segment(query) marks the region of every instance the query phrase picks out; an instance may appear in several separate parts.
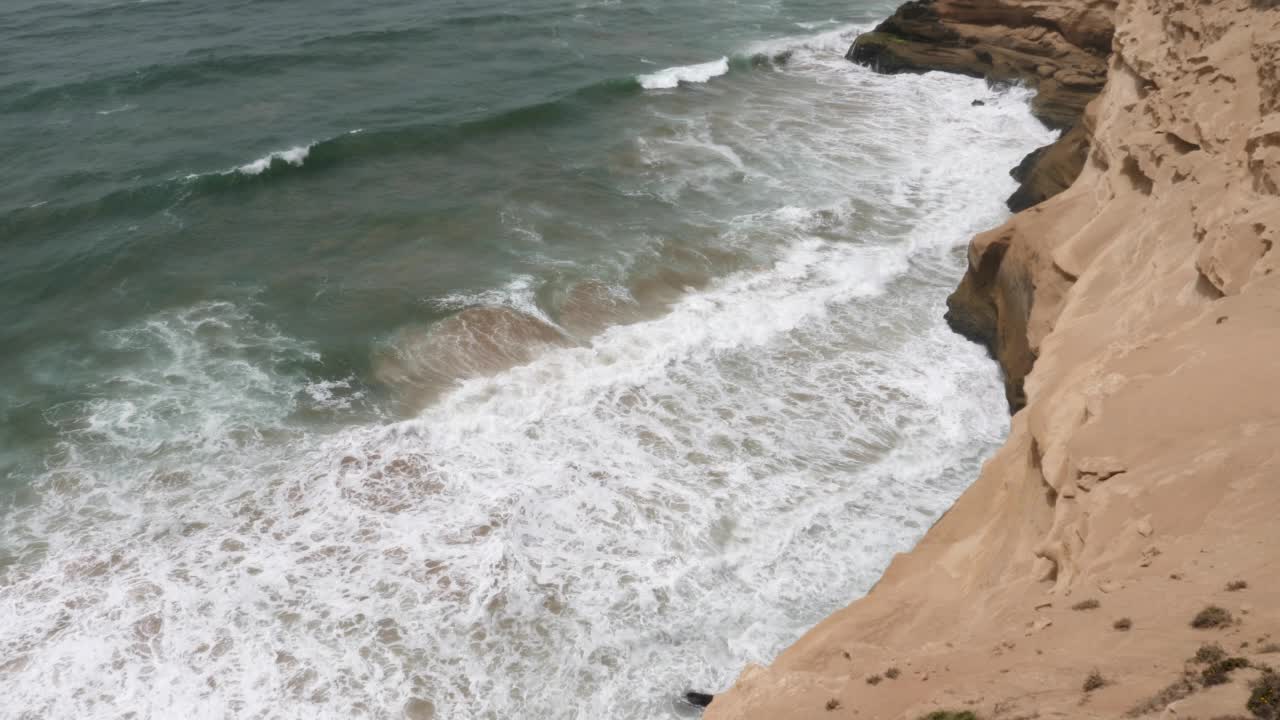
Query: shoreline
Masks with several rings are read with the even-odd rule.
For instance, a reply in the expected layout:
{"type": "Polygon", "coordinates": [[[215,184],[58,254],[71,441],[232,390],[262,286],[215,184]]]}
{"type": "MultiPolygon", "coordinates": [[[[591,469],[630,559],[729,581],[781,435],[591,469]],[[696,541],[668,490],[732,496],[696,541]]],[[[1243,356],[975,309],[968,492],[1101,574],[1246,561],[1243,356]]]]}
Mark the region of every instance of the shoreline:
{"type": "MultiPolygon", "coordinates": [[[[1037,90],[1031,105],[1032,115],[1061,133],[1056,141],[1032,151],[1010,172],[1020,186],[1005,202],[1014,214],[1029,209],[1064,191],[1077,179],[1085,164],[1092,138],[1084,108],[1101,92],[1105,79],[1106,57],[1114,30],[1110,15],[1090,6],[1061,18],[1040,16],[1014,5],[983,13],[968,4],[949,1],[911,0],[873,30],[858,37],[846,55],[848,60],[888,74],[940,71],[982,78],[991,83],[1025,83],[1037,90]]],[[[989,287],[997,258],[994,253],[986,266],[970,257],[971,269],[948,300],[947,322],[955,332],[986,348],[1002,369],[1009,409],[1015,413],[1027,404],[1022,384],[1034,361],[1034,353],[1018,341],[1019,331],[1004,332],[998,322],[998,300],[991,296],[989,287]]]]}
{"type": "Polygon", "coordinates": [[[986,346],[1005,373],[1007,399],[1015,415],[1007,440],[974,482],[910,553],[899,554],[867,595],[818,624],[766,667],[752,666],[708,708],[706,718],[919,718],[940,710],[958,718],[1243,716],[1254,712],[1280,657],[1280,578],[1268,551],[1279,543],[1280,410],[1260,397],[1280,383],[1280,253],[1272,252],[1280,230],[1280,6],[1246,0],[1203,7],[1162,0],[1114,5],[1070,1],[1050,7],[1030,0],[927,0],[908,3],[850,49],[849,58],[888,72],[942,71],[1037,83],[1036,114],[1065,131],[1056,143],[1033,153],[1014,171],[1023,186],[1009,201],[1014,217],[970,241],[968,270],[947,303],[951,328],[986,346]],[[1208,643],[1236,657],[1232,670],[1211,674],[1197,650],[1208,643]],[[1222,622],[1199,623],[1207,609],[1222,622]]]}

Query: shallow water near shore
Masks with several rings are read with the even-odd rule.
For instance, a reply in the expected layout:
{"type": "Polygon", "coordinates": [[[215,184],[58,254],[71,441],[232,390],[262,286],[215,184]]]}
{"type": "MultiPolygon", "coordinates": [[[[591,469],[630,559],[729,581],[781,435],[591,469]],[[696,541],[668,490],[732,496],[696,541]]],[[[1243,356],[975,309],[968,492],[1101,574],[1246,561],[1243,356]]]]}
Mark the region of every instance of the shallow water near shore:
{"type": "Polygon", "coordinates": [[[710,6],[665,2],[404,4],[233,3],[216,9],[174,0],[148,3],[27,3],[0,11],[0,146],[11,160],[0,180],[0,343],[0,692],[14,717],[672,718],[687,713],[674,699],[686,689],[721,690],[747,662],[766,662],[813,623],[867,590],[895,552],[906,551],[970,481],[1008,427],[997,370],[980,349],[949,333],[940,317],[970,236],[1003,218],[1011,165],[1054,136],[1028,114],[1028,92],[945,75],[882,77],[842,60],[851,40],[892,8],[815,0],[710,6]]]}

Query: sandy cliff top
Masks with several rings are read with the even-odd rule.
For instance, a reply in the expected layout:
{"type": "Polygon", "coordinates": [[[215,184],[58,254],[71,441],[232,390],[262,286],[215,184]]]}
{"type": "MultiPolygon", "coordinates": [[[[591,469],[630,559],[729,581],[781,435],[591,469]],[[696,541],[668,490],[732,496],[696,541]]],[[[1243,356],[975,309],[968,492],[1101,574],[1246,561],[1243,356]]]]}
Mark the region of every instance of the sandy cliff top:
{"type": "Polygon", "coordinates": [[[1050,55],[1091,52],[1098,12],[1114,13],[1114,51],[1105,62],[1106,83],[1080,121],[1089,156],[1072,187],[973,240],[969,271],[952,309],[987,324],[995,348],[1026,364],[1026,407],[1015,416],[1009,439],[972,486],[911,553],[899,556],[870,595],[820,623],[767,668],[748,668],[731,691],[715,698],[706,718],[916,718],[935,709],[970,710],[985,718],[1243,717],[1256,667],[1226,672],[1223,683],[1203,683],[1205,664],[1190,661],[1203,643],[1217,643],[1231,656],[1279,668],[1280,606],[1280,254],[1280,21],[1280,5],[1270,0],[1138,0],[1119,4],[937,1],[920,10],[951,15],[988,34],[1015,23],[1018,44],[1044,32],[1050,55]],[[1193,628],[1191,619],[1209,604],[1222,607],[1232,618],[1220,628],[1193,628]],[[1107,683],[1089,692],[1083,684],[1094,669],[1107,683]],[[867,682],[893,666],[898,677],[867,682]]]}

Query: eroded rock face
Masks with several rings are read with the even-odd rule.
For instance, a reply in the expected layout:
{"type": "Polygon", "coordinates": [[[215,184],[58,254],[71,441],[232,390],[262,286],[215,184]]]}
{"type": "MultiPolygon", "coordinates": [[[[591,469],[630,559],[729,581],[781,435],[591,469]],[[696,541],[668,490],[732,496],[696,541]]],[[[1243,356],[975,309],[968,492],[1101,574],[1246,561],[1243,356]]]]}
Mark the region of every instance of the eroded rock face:
{"type": "Polygon", "coordinates": [[[1055,142],[1037,149],[1028,155],[1011,173],[1021,186],[1006,202],[1012,212],[1020,212],[1044,201],[1070,187],[1082,170],[1087,159],[1090,142],[1089,134],[1083,122],[1078,122],[1055,142]]]}
{"type": "MultiPolygon", "coordinates": [[[[1092,133],[1084,108],[1103,89],[1114,30],[1112,2],[1043,2],[1008,0],[916,0],[905,4],[873,32],[859,36],[846,57],[884,72],[948,71],[1004,82],[1024,82],[1038,89],[1031,109],[1047,125],[1065,130],[1058,141],[1032,152],[1012,171],[1021,186],[1006,202],[1015,213],[1033,207],[1070,187],[1086,164],[1092,133]]],[[[1025,339],[1033,299],[1023,273],[999,270],[1011,236],[1008,232],[978,241],[970,255],[972,269],[948,301],[947,320],[955,331],[987,347],[1002,366],[1010,410],[1015,413],[1025,405],[1024,378],[1035,362],[1035,351],[1025,339]]]]}
{"type": "MultiPolygon", "coordinates": [[[[1220,640],[1251,662],[1273,664],[1276,656],[1258,653],[1257,637],[1280,636],[1280,578],[1272,549],[1280,546],[1280,402],[1280,182],[1280,6],[1268,0],[1126,0],[1115,12],[1115,46],[1105,87],[1083,116],[1089,142],[1088,158],[1072,186],[973,239],[968,271],[950,304],[953,325],[989,346],[1010,373],[1026,370],[1023,403],[1005,445],[987,464],[976,482],[910,553],[899,555],[869,595],[819,624],[768,667],[752,667],[708,709],[707,718],[829,718],[828,705],[858,709],[860,717],[916,718],[936,709],[971,710],[981,717],[1117,718],[1167,716],[1160,691],[1181,681],[1185,662],[1206,639],[1220,640]],[[1226,607],[1242,624],[1211,638],[1189,621],[1209,603],[1226,607]],[[863,678],[893,665],[903,670],[901,678],[869,687],[863,678]],[[1084,696],[1080,684],[1095,667],[1112,682],[1084,696]],[[1098,599],[1099,609],[1079,613],[1071,608],[1083,599],[1098,599]],[[1248,580],[1248,589],[1234,594],[1223,589],[1233,580],[1248,580]]],[[[1237,681],[1210,689],[1195,687],[1175,707],[1177,717],[1242,716],[1254,671],[1241,671],[1237,681]]],[[[1067,0],[1061,11],[1076,18],[1098,6],[1067,0]]]]}
{"type": "Polygon", "coordinates": [[[872,32],[859,36],[846,57],[887,73],[941,70],[1007,82],[1023,81],[1040,89],[1032,110],[1049,126],[1065,129],[1075,126],[1086,104],[1100,91],[1106,79],[1106,58],[1111,46],[1113,2],[1030,2],[979,0],[914,0],[903,5],[872,32]]]}
{"type": "MultiPolygon", "coordinates": [[[[1114,5],[1108,2],[1033,2],[965,0],[915,0],[904,5],[871,33],[858,37],[847,58],[885,72],[950,71],[992,80],[1025,82],[1038,88],[1032,111],[1046,123],[1065,130],[1056,142],[1033,151],[1011,172],[1021,185],[1007,202],[1013,212],[1026,210],[1062,192],[1077,179],[1087,160],[1092,133],[1084,107],[1103,89],[1114,30],[1114,5]]],[[[1025,405],[1024,380],[1036,360],[1026,332],[1034,299],[1026,274],[1001,268],[1013,234],[1006,231],[977,239],[970,251],[971,270],[948,301],[947,320],[955,331],[985,346],[1002,367],[1010,410],[1015,413],[1025,405]]]]}

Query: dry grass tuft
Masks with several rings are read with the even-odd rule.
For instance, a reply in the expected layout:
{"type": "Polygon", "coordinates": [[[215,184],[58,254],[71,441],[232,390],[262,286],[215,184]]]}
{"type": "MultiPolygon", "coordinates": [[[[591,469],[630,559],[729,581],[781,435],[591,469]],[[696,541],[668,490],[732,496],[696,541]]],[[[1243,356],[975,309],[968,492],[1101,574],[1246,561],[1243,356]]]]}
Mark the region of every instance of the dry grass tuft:
{"type": "Polygon", "coordinates": [[[1210,605],[1203,609],[1192,619],[1191,624],[1192,628],[1203,629],[1216,628],[1228,626],[1233,623],[1234,619],[1229,611],[1218,606],[1210,605]]]}
{"type": "Polygon", "coordinates": [[[1187,677],[1183,677],[1158,692],[1129,710],[1127,714],[1128,717],[1138,717],[1162,711],[1170,704],[1194,694],[1198,688],[1187,677]]]}
{"type": "Polygon", "coordinates": [[[1131,619],[1127,617],[1124,617],[1117,620],[1113,623],[1113,628],[1120,631],[1129,631],[1132,627],[1132,623],[1131,619]]]}
{"type": "Polygon", "coordinates": [[[1207,687],[1224,684],[1230,681],[1230,673],[1237,669],[1249,667],[1250,663],[1247,659],[1240,657],[1231,657],[1216,661],[1202,671],[1201,682],[1207,687]]]}
{"type": "Polygon", "coordinates": [[[1227,655],[1225,649],[1220,645],[1216,643],[1206,643],[1201,645],[1192,659],[1192,662],[1201,663],[1214,663],[1223,660],[1227,655]]]}
{"type": "Polygon", "coordinates": [[[1100,607],[1100,603],[1095,597],[1078,602],[1072,606],[1072,610],[1079,611],[1092,610],[1100,607]]]}
{"type": "Polygon", "coordinates": [[[1280,716],[1280,674],[1269,670],[1251,684],[1251,693],[1245,707],[1259,720],[1277,720],[1280,716]]]}
{"type": "Polygon", "coordinates": [[[1103,677],[1098,669],[1094,669],[1087,677],[1083,685],[1084,692],[1091,692],[1100,688],[1108,684],[1104,677],[1103,677]]]}

